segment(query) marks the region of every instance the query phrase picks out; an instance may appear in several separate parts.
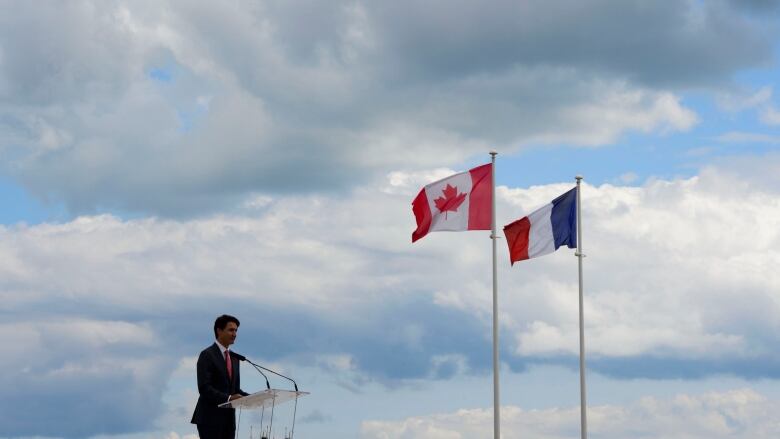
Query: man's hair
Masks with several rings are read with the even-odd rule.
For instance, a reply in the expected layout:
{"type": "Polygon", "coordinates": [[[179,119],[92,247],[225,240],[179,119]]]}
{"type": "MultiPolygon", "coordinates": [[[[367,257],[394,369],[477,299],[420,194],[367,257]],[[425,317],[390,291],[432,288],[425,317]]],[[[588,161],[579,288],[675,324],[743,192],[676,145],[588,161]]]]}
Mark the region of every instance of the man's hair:
{"type": "Polygon", "coordinates": [[[236,317],[229,315],[224,314],[216,318],[214,325],[214,331],[215,339],[217,336],[217,330],[219,329],[224,330],[229,322],[234,322],[238,328],[240,326],[240,322],[236,317]]]}

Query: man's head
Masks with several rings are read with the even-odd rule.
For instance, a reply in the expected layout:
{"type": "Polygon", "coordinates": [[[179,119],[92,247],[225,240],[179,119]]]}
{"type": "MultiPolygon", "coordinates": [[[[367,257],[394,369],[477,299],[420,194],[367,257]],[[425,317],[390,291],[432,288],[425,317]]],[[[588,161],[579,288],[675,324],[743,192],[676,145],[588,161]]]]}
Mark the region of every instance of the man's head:
{"type": "Polygon", "coordinates": [[[237,331],[240,324],[239,320],[237,318],[230,315],[221,315],[215,320],[214,327],[214,331],[215,337],[220,344],[227,347],[234,343],[237,335],[237,331]]]}

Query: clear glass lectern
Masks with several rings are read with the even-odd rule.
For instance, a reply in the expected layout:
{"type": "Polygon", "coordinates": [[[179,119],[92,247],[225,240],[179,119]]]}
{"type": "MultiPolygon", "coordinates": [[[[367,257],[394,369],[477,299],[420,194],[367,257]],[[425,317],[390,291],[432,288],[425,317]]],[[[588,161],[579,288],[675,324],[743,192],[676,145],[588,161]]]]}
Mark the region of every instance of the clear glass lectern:
{"type": "MultiPolygon", "coordinates": [[[[276,389],[268,389],[234,400],[219,405],[220,408],[233,408],[239,410],[239,421],[240,419],[240,410],[261,410],[262,414],[260,420],[260,438],[265,439],[273,437],[273,430],[274,410],[276,406],[291,401],[295,402],[292,419],[292,427],[288,433],[285,427],[284,439],[294,439],[295,420],[297,409],[297,402],[299,398],[311,394],[308,392],[295,391],[276,389]],[[270,422],[266,429],[263,426],[264,417],[266,407],[270,409],[270,422]]],[[[236,430],[236,437],[238,437],[238,429],[239,425],[236,430]]]]}
{"type": "Polygon", "coordinates": [[[276,389],[270,389],[254,393],[238,399],[218,405],[222,408],[233,408],[252,409],[269,408],[289,401],[296,400],[300,397],[305,396],[310,394],[310,392],[293,391],[276,389]]]}

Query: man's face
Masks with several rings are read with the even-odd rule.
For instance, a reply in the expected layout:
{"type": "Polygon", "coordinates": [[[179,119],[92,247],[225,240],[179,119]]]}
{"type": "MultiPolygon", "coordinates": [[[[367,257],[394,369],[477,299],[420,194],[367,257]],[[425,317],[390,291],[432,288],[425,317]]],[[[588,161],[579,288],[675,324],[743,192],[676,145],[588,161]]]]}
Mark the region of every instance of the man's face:
{"type": "Polygon", "coordinates": [[[228,322],[224,329],[217,328],[217,339],[221,345],[227,347],[234,343],[237,336],[237,332],[238,328],[234,322],[228,322]]]}

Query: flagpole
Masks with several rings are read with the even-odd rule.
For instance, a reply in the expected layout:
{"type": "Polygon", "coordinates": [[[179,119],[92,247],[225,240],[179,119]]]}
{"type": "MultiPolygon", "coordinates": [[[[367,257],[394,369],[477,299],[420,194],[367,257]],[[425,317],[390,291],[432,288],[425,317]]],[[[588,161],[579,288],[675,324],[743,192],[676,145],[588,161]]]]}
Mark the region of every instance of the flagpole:
{"type": "Polygon", "coordinates": [[[582,249],[581,201],[580,194],[582,175],[575,176],[577,189],[576,195],[577,219],[577,250],[579,278],[579,333],[580,355],[579,361],[580,371],[581,426],[581,439],[587,439],[587,415],[586,392],[585,369],[584,319],[583,304],[583,261],[584,255],[582,249]]]}
{"type": "Polygon", "coordinates": [[[492,220],[491,229],[492,251],[493,289],[493,355],[494,419],[494,439],[500,439],[500,414],[499,391],[499,363],[498,340],[498,312],[497,289],[497,243],[496,220],[496,202],[495,179],[496,171],[495,167],[496,151],[490,151],[491,159],[492,169],[492,220]]]}

